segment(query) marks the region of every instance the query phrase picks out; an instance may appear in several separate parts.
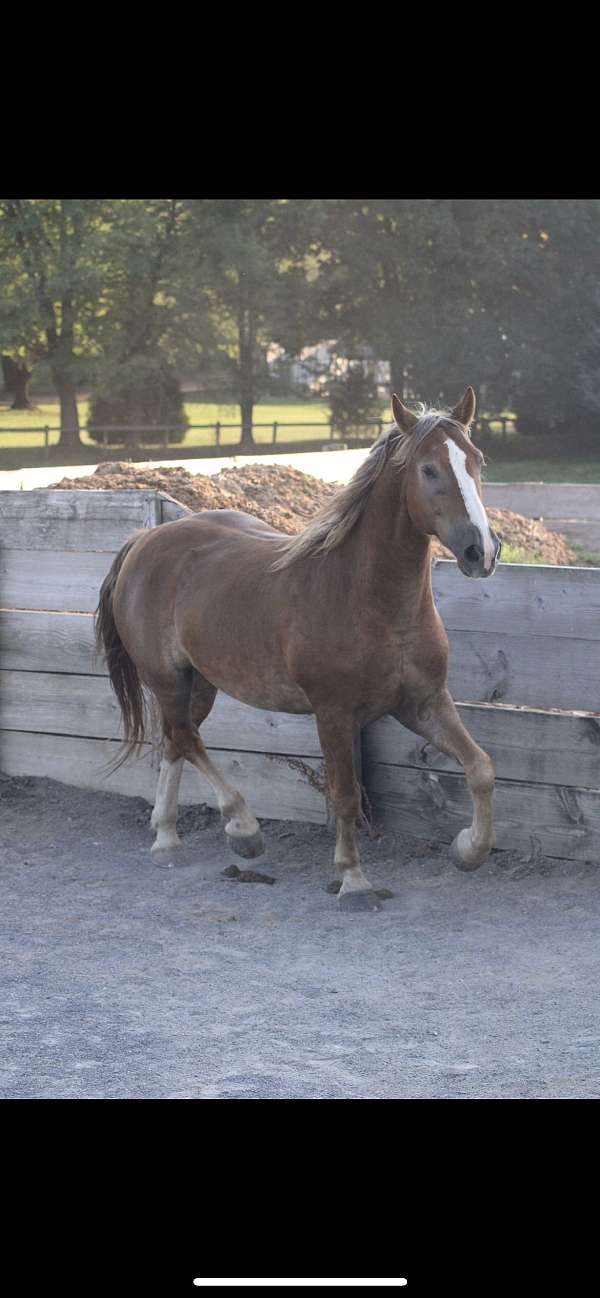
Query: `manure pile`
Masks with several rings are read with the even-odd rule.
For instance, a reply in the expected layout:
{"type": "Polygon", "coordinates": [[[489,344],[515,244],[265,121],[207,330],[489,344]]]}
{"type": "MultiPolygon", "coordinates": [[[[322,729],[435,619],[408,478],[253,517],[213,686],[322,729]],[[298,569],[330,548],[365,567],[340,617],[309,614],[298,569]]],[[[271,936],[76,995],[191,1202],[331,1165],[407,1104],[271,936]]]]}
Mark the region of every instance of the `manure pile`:
{"type": "MultiPolygon", "coordinates": [[[[255,515],[283,533],[292,535],[300,532],[323,505],[329,502],[339,487],[286,465],[251,465],[222,469],[217,475],[193,474],[181,466],[136,467],[125,461],[109,461],[99,465],[94,474],[80,478],[60,480],[52,486],[61,489],[153,489],[163,491],[195,512],[207,509],[234,509],[255,515]]],[[[503,541],[524,550],[546,564],[567,565],[576,563],[578,559],[563,537],[548,530],[541,521],[524,517],[509,510],[489,508],[487,514],[491,525],[503,541]]],[[[435,538],[431,547],[435,557],[452,557],[435,538]]]]}

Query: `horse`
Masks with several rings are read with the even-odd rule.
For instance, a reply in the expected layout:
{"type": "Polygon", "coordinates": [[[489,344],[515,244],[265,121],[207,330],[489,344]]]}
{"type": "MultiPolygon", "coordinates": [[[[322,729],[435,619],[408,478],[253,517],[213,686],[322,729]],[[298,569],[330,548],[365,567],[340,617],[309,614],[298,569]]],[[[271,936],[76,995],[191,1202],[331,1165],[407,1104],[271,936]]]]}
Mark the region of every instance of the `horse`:
{"type": "Polygon", "coordinates": [[[494,766],[463,725],[447,688],[448,638],[432,597],[430,545],[434,535],[454,554],[461,572],[469,579],[490,577],[502,545],[489,525],[481,497],[482,456],[469,435],[477,404],[471,386],[451,412],[429,408],[413,414],[395,394],[392,399],[393,426],[380,435],[354,476],[297,536],[287,536],[255,517],[239,511],[209,510],[132,535],[119,552],[101,588],[95,624],[98,651],[103,652],[123,717],[124,753],[117,764],[139,751],[147,735],[146,691],[157,701],[162,723],[163,748],[151,825],[157,835],[151,851],[171,850],[180,845],[176,827],[178,789],[185,759],[213,786],[231,849],[246,859],[264,852],[263,832],[242,794],[225,780],[207,752],[198,730],[212,708],[218,689],[255,708],[315,715],[336,825],[335,860],[341,904],[347,909],[376,907],[376,893],[361,867],[356,832],[361,816],[361,790],[355,768],[355,739],[363,726],[387,714],[461,763],[473,801],[473,820],[455,838],[451,852],[458,867],[470,871],[483,863],[495,843],[492,814],[494,766]]]}

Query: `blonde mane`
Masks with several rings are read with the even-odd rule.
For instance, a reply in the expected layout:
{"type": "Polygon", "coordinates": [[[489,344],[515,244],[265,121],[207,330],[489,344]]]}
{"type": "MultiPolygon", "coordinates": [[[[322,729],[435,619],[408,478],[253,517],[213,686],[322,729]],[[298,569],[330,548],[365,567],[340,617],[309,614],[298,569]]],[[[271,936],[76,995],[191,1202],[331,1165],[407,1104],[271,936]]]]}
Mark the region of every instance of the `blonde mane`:
{"type": "Polygon", "coordinates": [[[309,523],[302,533],[285,539],[280,548],[279,556],[271,566],[271,570],[281,570],[302,558],[329,552],[341,544],[357,522],[364,510],[372,488],[388,461],[399,471],[404,469],[427,436],[442,424],[452,431],[465,435],[465,428],[447,412],[423,408],[413,428],[406,434],[395,425],[381,434],[349,483],[340,489],[309,523]]]}

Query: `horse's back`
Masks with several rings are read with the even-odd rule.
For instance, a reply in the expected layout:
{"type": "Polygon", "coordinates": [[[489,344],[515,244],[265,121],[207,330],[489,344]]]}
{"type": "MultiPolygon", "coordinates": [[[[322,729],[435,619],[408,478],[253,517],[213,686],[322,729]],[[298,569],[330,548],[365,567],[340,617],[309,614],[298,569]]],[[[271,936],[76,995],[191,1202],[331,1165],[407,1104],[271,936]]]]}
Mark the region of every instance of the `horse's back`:
{"type": "Polygon", "coordinates": [[[231,510],[205,510],[140,533],[125,558],[115,585],[114,602],[116,616],[126,635],[135,623],[155,623],[172,626],[191,611],[205,619],[208,605],[216,608],[226,600],[231,611],[233,601],[247,626],[249,599],[255,607],[259,587],[264,591],[263,579],[277,555],[278,545],[285,537],[269,525],[251,515],[231,510]]]}
{"type": "Polygon", "coordinates": [[[172,535],[204,537],[211,535],[214,529],[218,532],[225,530],[229,532],[237,532],[243,535],[253,534],[259,536],[267,535],[284,539],[284,534],[278,531],[260,518],[241,511],[221,509],[217,510],[205,510],[164,525],[160,528],[169,529],[172,535]],[[174,529],[180,529],[177,534],[174,529]]]}

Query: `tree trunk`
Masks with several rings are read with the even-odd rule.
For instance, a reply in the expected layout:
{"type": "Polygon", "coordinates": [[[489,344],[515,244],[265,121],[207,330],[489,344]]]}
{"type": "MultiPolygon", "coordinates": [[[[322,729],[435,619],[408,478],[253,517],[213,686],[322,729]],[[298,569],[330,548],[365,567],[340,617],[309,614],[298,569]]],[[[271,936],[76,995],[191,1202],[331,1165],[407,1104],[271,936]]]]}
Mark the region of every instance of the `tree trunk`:
{"type": "Polygon", "coordinates": [[[390,372],[391,392],[397,394],[402,401],[404,398],[405,385],[404,368],[404,356],[397,353],[392,353],[389,358],[390,372]]]}
{"type": "Polygon", "coordinates": [[[52,373],[60,404],[60,419],[61,429],[59,445],[66,450],[78,450],[81,446],[79,431],[80,431],[76,390],[71,375],[67,372],[53,368],[52,373]]]}
{"type": "Polygon", "coordinates": [[[240,320],[239,335],[239,357],[240,405],[242,428],[240,446],[247,449],[255,446],[252,430],[253,418],[253,410],[255,402],[253,353],[251,322],[244,311],[245,319],[240,320]]]}
{"type": "Polygon", "coordinates": [[[14,410],[24,410],[32,408],[29,400],[27,388],[31,378],[31,374],[24,362],[15,362],[10,356],[2,356],[2,365],[6,394],[14,398],[10,408],[14,410]]]}
{"type": "Polygon", "coordinates": [[[25,410],[33,408],[28,395],[28,387],[31,377],[31,372],[24,366],[16,366],[13,372],[12,383],[12,394],[14,398],[11,408],[13,410],[25,410]]]}
{"type": "Polygon", "coordinates": [[[255,446],[252,429],[253,423],[253,411],[254,403],[253,398],[249,397],[240,401],[242,429],[241,435],[240,446],[246,448],[255,446]]]}
{"type": "Polygon", "coordinates": [[[3,393],[4,396],[9,396],[13,395],[12,380],[11,367],[12,363],[11,358],[3,355],[1,359],[4,386],[3,393]]]}

